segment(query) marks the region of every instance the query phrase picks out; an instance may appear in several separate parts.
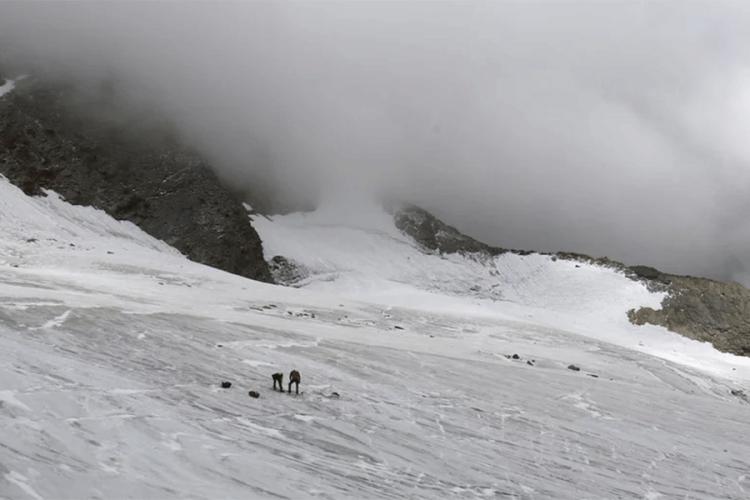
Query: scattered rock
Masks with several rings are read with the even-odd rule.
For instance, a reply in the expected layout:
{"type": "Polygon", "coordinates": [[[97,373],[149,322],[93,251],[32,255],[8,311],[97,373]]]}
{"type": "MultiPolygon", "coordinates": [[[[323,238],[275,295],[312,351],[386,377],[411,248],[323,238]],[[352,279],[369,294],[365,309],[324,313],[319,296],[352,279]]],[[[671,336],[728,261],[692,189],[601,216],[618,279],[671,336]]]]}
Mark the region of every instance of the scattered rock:
{"type": "Polygon", "coordinates": [[[569,370],[576,371],[576,372],[580,371],[580,367],[577,366],[573,364],[572,364],[567,367],[569,370]]]}
{"type": "Polygon", "coordinates": [[[520,356],[518,354],[514,354],[510,357],[515,360],[521,359],[520,358],[520,356]]]}
{"type": "Polygon", "coordinates": [[[230,388],[232,385],[232,383],[228,381],[225,381],[221,382],[221,387],[225,389],[230,388]]]}
{"type": "Polygon", "coordinates": [[[248,392],[248,395],[253,398],[259,398],[260,396],[259,392],[251,390],[251,391],[248,392]]]}
{"type": "Polygon", "coordinates": [[[340,394],[337,392],[332,392],[330,395],[330,397],[334,399],[338,399],[340,398],[340,394]]]}
{"type": "Polygon", "coordinates": [[[216,346],[220,348],[223,347],[223,344],[217,344],[216,346]]]}
{"type": "Polygon", "coordinates": [[[534,366],[534,362],[530,360],[527,360],[526,364],[530,366],[534,366]]]}
{"type": "Polygon", "coordinates": [[[34,243],[38,241],[36,238],[29,238],[25,241],[28,243],[34,243]]]}
{"type": "Polygon", "coordinates": [[[404,330],[404,327],[398,326],[400,325],[396,325],[395,324],[394,329],[400,330],[404,330]]]}
{"type": "Polygon", "coordinates": [[[747,396],[743,390],[739,390],[733,389],[730,392],[733,396],[737,397],[743,400],[743,401],[750,402],[750,401],[747,396]]]}
{"type": "Polygon", "coordinates": [[[599,376],[595,374],[586,374],[589,376],[593,378],[599,378],[599,376]]]}

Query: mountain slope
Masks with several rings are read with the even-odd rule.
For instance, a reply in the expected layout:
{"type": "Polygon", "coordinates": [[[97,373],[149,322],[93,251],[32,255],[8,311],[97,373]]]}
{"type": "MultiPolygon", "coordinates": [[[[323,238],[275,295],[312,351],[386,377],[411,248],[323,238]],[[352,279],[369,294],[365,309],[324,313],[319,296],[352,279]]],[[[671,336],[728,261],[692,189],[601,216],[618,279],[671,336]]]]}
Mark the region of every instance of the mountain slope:
{"type": "MultiPolygon", "coordinates": [[[[470,239],[421,212],[388,212],[373,202],[356,208],[328,206],[317,211],[254,219],[254,224],[262,238],[267,260],[289,261],[296,271],[285,273],[296,277],[291,284],[308,289],[344,293],[356,298],[385,304],[436,307],[450,297],[451,308],[460,302],[471,314],[494,314],[578,333],[696,367],[711,366],[718,353],[708,344],[687,339],[660,327],[633,325],[628,316],[641,309],[656,311],[671,298],[665,285],[638,278],[629,268],[611,261],[570,254],[541,254],[492,248],[470,239]],[[423,220],[433,235],[424,229],[423,220]]],[[[277,273],[277,279],[283,282],[283,276],[277,273]]]]}
{"type": "MultiPolygon", "coordinates": [[[[191,262],[129,223],[114,221],[101,211],[68,205],[57,197],[30,198],[0,178],[0,427],[0,498],[463,498],[504,497],[524,499],[631,498],[745,498],[750,487],[746,458],[750,448],[743,436],[748,406],[740,395],[750,379],[750,360],[714,352],[702,371],[618,346],[585,333],[548,326],[536,307],[507,302],[509,309],[487,307],[486,299],[457,297],[444,290],[440,267],[419,263],[413,272],[435,287],[426,292],[385,278],[392,286],[378,294],[363,288],[356,295],[372,295],[373,301],[355,301],[348,297],[362,270],[338,267],[339,282],[311,280],[301,290],[259,283],[191,262]],[[304,394],[298,397],[271,392],[271,372],[299,368],[304,394]],[[219,389],[221,379],[234,382],[232,389],[219,389]],[[247,397],[250,388],[261,392],[259,400],[247,397]]],[[[398,232],[338,228],[361,236],[359,252],[388,238],[402,254],[415,247],[398,232]]],[[[559,320],[571,302],[548,295],[559,320]]],[[[689,341],[672,335],[676,351],[689,341]]],[[[348,262],[363,265],[364,253],[348,262]]],[[[446,257],[448,269],[459,261],[446,257]]],[[[281,230],[283,218],[270,223],[281,230]]],[[[594,278],[598,270],[581,271],[594,278]]]]}
{"type": "Polygon", "coordinates": [[[50,82],[35,78],[25,78],[6,88],[10,91],[0,97],[0,171],[28,194],[41,194],[43,188],[53,189],[71,203],[98,207],[118,219],[131,221],[148,233],[172,245],[193,260],[230,272],[262,281],[270,281],[267,265],[262,256],[262,246],[257,234],[249,223],[241,203],[220,183],[204,160],[177,140],[171,128],[145,111],[126,109],[116,97],[116,90],[106,85],[85,93],[70,85],[50,82]]]}
{"type": "MultiPolygon", "coordinates": [[[[667,292],[658,308],[646,306],[628,311],[628,318],[637,325],[650,324],[662,326],[693,339],[710,342],[713,346],[722,351],[745,356],[750,355],[750,290],[736,283],[725,283],[703,278],[667,274],[646,266],[629,266],[604,258],[594,258],[580,254],[560,252],[548,255],[554,258],[596,265],[617,270],[632,279],[645,283],[649,289],[667,292]]],[[[445,224],[424,210],[407,204],[394,211],[394,222],[399,229],[410,236],[423,247],[444,254],[471,254],[486,259],[507,253],[519,255],[529,255],[535,252],[502,249],[484,244],[462,234],[454,228],[445,224]]]]}

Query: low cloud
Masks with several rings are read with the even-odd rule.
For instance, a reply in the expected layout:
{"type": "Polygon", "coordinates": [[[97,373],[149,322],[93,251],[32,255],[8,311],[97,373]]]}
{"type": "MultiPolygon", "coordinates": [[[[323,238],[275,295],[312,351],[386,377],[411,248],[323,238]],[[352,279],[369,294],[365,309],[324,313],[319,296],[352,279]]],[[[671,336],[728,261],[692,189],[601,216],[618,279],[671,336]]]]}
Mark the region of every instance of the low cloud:
{"type": "Polygon", "coordinates": [[[0,61],[88,81],[117,76],[133,99],[153,104],[170,117],[233,185],[249,191],[274,188],[283,198],[307,198],[361,190],[385,193],[419,203],[475,237],[506,247],[577,251],[656,266],[669,271],[750,282],[750,140],[750,11],[738,2],[580,2],[414,2],[134,3],[0,3],[0,61]]]}

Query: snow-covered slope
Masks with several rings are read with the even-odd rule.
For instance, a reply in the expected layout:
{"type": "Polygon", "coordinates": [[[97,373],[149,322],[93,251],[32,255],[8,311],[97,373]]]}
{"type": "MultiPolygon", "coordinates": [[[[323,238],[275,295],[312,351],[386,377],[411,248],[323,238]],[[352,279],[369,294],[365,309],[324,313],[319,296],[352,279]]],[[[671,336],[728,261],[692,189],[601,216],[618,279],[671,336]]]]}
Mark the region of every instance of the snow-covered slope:
{"type": "Polygon", "coordinates": [[[14,90],[16,85],[16,82],[24,79],[26,76],[19,76],[16,80],[10,79],[4,80],[0,79],[0,81],[3,81],[2,85],[0,85],[0,98],[14,90]]]}
{"type": "MultiPolygon", "coordinates": [[[[454,296],[447,274],[422,260],[409,267],[384,258],[381,273],[344,250],[345,237],[359,235],[360,254],[387,239],[413,259],[426,258],[387,225],[374,232],[337,221],[329,234],[322,219],[307,240],[292,216],[269,223],[263,235],[309,250],[318,244],[317,263],[334,281],[312,281],[300,290],[257,283],[190,262],[130,224],[113,221],[94,209],[69,206],[55,196],[32,200],[0,178],[0,499],[144,498],[660,498],[748,498],[750,445],[744,439],[749,405],[729,391],[743,389],[750,375],[746,359],[705,356],[703,371],[619,346],[591,334],[549,325],[556,318],[566,318],[571,302],[560,295],[590,283],[619,279],[589,268],[538,304],[524,302],[523,295],[547,288],[538,278],[500,301],[454,296]],[[271,392],[271,372],[301,370],[303,395],[295,396],[271,392]],[[337,246],[349,265],[325,256],[337,246]],[[222,379],[234,382],[228,391],[218,388],[222,379]],[[416,287],[403,276],[424,278],[416,287]],[[247,390],[259,390],[260,399],[248,398],[247,390]]],[[[557,268],[548,262],[523,261],[546,277],[557,268]]],[[[653,298],[638,291],[622,293],[623,305],[653,298]]],[[[575,310],[604,323],[610,312],[575,310]]],[[[448,260],[445,269],[460,276],[457,265],[448,260]]]]}
{"type": "Polygon", "coordinates": [[[643,307],[659,309],[665,293],[649,291],[643,283],[631,280],[618,270],[593,264],[560,259],[550,255],[505,253],[497,256],[486,256],[434,253],[422,248],[412,239],[397,230],[392,216],[376,203],[361,202],[357,209],[326,206],[315,212],[256,218],[253,222],[263,241],[267,260],[278,254],[305,268],[307,277],[295,285],[306,289],[340,293],[358,299],[390,306],[406,306],[431,310],[445,306],[454,311],[458,308],[471,314],[505,318],[572,332],[726,375],[732,374],[735,357],[717,352],[710,344],[690,340],[660,327],[631,325],[626,311],[643,307]]]}

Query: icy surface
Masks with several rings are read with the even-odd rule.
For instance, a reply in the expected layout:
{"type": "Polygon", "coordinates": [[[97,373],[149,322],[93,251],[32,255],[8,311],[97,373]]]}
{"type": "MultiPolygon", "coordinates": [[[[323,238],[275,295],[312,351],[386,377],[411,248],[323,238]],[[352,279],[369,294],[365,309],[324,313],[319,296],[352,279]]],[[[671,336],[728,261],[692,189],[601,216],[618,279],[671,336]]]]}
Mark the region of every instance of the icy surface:
{"type": "Polygon", "coordinates": [[[478,274],[462,278],[459,261],[424,255],[385,225],[379,229],[338,224],[338,232],[325,233],[321,214],[318,237],[289,220],[273,220],[261,231],[273,250],[300,244],[298,257],[333,280],[312,280],[300,290],[257,283],[196,264],[127,223],[117,222],[90,208],[70,207],[55,196],[32,199],[0,180],[0,499],[109,498],[514,498],[523,499],[636,498],[747,498],[750,493],[750,445],[745,438],[750,406],[730,394],[731,389],[747,389],[748,363],[743,359],[696,350],[688,361],[704,363],[696,368],[635,350],[609,337],[658,335],[659,350],[680,352],[691,346],[660,330],[640,330],[623,323],[613,309],[654,298],[628,285],[599,269],[561,268],[542,260],[495,262],[503,299],[479,295],[460,297],[462,283],[452,284],[450,276],[476,282],[478,274]],[[301,396],[272,392],[270,374],[295,368],[302,373],[301,396]],[[378,282],[368,285],[379,263],[368,263],[363,250],[391,241],[378,282]],[[333,260],[321,240],[346,236],[353,245],[333,260]],[[402,266],[403,256],[440,259],[446,269],[421,260],[402,266]],[[548,272],[561,279],[549,294],[548,272]],[[591,304],[598,292],[616,295],[591,304]],[[231,389],[220,389],[222,379],[234,382],[231,389]],[[260,399],[248,398],[247,390],[260,391],[260,399]],[[540,275],[518,282],[536,269],[540,275]]]}

